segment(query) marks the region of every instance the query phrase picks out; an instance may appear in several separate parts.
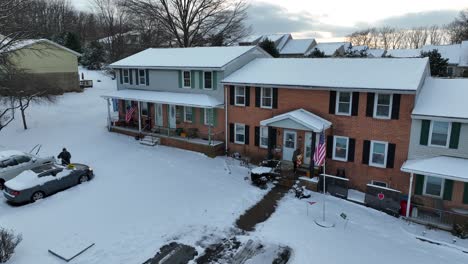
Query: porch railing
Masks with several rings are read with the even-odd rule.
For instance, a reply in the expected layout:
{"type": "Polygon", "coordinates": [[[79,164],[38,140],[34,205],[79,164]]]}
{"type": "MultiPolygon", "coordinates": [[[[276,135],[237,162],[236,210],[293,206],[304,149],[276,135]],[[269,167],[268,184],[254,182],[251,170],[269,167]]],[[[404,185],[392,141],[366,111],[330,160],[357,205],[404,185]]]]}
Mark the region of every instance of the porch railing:
{"type": "Polygon", "coordinates": [[[468,215],[462,214],[456,212],[443,210],[424,206],[412,204],[413,208],[411,213],[410,218],[416,222],[429,225],[433,225],[440,228],[451,230],[453,229],[454,224],[464,224],[468,223],[468,215]]]}

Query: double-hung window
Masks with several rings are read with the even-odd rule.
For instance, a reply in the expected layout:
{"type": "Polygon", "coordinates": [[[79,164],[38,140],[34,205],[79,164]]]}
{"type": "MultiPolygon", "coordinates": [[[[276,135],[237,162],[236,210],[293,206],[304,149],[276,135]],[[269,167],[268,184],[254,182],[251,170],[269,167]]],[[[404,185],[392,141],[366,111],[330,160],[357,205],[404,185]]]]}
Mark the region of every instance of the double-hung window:
{"type": "Polygon", "coordinates": [[[235,143],[238,144],[245,144],[245,126],[244,124],[240,124],[236,123],[235,126],[234,131],[235,129],[235,143]]]}
{"type": "Polygon", "coordinates": [[[189,71],[183,71],[182,77],[183,79],[183,88],[191,88],[191,72],[189,71]]]}
{"type": "Polygon", "coordinates": [[[125,100],[125,109],[128,110],[132,107],[132,101],[128,100],[125,100]]]}
{"type": "Polygon", "coordinates": [[[192,123],[193,119],[193,108],[191,107],[184,107],[184,122],[192,123]]]}
{"type": "Polygon", "coordinates": [[[449,122],[437,121],[432,121],[431,123],[429,136],[430,134],[429,143],[430,141],[430,146],[445,147],[449,147],[449,139],[451,131],[451,123],[449,122]]]}
{"type": "Polygon", "coordinates": [[[386,167],[387,157],[388,146],[388,142],[376,141],[371,141],[370,156],[370,158],[369,165],[377,167],[381,167],[384,168],[386,167]]]}
{"type": "Polygon", "coordinates": [[[149,107],[148,103],[144,102],[142,102],[140,103],[141,107],[141,112],[142,116],[148,116],[148,111],[149,107]]]}
{"type": "Polygon", "coordinates": [[[203,77],[204,75],[204,89],[209,89],[209,90],[213,89],[213,72],[204,72],[203,77]]]}
{"type": "Polygon", "coordinates": [[[130,72],[129,69],[123,69],[123,83],[127,84],[129,83],[130,75],[129,76],[130,72]]]}
{"type": "Polygon", "coordinates": [[[146,71],[144,69],[140,69],[138,70],[139,84],[142,85],[146,85],[146,71]]]}
{"type": "Polygon", "coordinates": [[[393,96],[390,94],[375,94],[374,109],[374,118],[386,119],[390,119],[392,106],[393,96]]]}
{"type": "Polygon", "coordinates": [[[213,123],[213,113],[214,109],[205,109],[204,112],[204,124],[207,125],[211,125],[212,127],[213,123]]]}
{"type": "Polygon", "coordinates": [[[424,195],[430,196],[437,197],[441,198],[443,195],[445,180],[441,178],[429,176],[425,176],[423,192],[424,195]]]}
{"type": "Polygon", "coordinates": [[[335,136],[334,138],[333,155],[333,159],[336,160],[343,161],[347,161],[348,159],[348,152],[349,138],[347,137],[335,136]]]}
{"type": "Polygon", "coordinates": [[[268,148],[268,127],[260,127],[260,140],[259,144],[261,148],[268,148]]]}
{"type": "Polygon", "coordinates": [[[263,87],[262,89],[261,87],[261,107],[264,108],[272,108],[272,96],[273,98],[272,92],[272,88],[267,87],[263,87]]]}
{"type": "Polygon", "coordinates": [[[245,87],[243,86],[236,86],[235,89],[235,105],[238,106],[245,106],[245,87]]]}
{"type": "Polygon", "coordinates": [[[338,92],[336,99],[337,100],[336,105],[336,114],[341,115],[351,115],[352,95],[352,93],[350,92],[338,92]]]}

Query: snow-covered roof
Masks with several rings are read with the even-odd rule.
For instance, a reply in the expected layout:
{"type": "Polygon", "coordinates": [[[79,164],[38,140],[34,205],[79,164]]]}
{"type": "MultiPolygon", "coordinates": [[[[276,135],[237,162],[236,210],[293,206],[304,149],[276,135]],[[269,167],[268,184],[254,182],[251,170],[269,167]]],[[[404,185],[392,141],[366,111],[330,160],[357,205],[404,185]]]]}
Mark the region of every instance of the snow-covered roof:
{"type": "MultiPolygon", "coordinates": [[[[349,42],[330,42],[326,43],[319,43],[313,48],[315,49],[317,49],[321,51],[326,55],[324,56],[330,56],[334,55],[336,51],[342,47],[345,49],[347,49],[349,45],[349,42]]],[[[312,51],[310,51],[305,55],[308,56],[313,50],[312,48],[312,51]]]]}
{"type": "Polygon", "coordinates": [[[352,46],[352,50],[355,51],[369,50],[368,49],[370,48],[366,45],[358,45],[356,46],[352,46]]]}
{"type": "Polygon", "coordinates": [[[468,119],[468,108],[466,102],[466,98],[468,98],[468,79],[451,79],[431,78],[427,78],[419,94],[414,108],[412,114],[414,116],[426,116],[450,118],[463,119],[468,119]]]}
{"type": "Polygon", "coordinates": [[[421,49],[388,49],[386,55],[389,56],[396,58],[409,58],[420,57],[421,55],[421,49]]]}
{"type": "Polygon", "coordinates": [[[305,54],[311,47],[315,42],[315,40],[313,39],[292,39],[288,41],[287,41],[286,45],[280,50],[280,54],[286,55],[291,54],[305,54]]]}
{"type": "Polygon", "coordinates": [[[208,95],[204,94],[182,93],[153,91],[130,89],[116,91],[106,94],[102,95],[103,98],[109,98],[127,100],[146,102],[168,104],[193,107],[214,108],[222,105],[224,103],[208,95]]]}
{"type": "Polygon", "coordinates": [[[222,81],[223,83],[236,85],[251,84],[262,86],[294,87],[321,88],[351,88],[355,90],[391,90],[413,92],[419,88],[421,82],[424,78],[424,74],[427,74],[428,58],[408,59],[376,58],[372,59],[360,58],[326,58],[312,59],[290,58],[275,59],[271,58],[257,59],[251,62],[229,76],[222,81]]]}
{"type": "Polygon", "coordinates": [[[255,49],[259,52],[265,52],[256,46],[230,46],[228,47],[203,47],[181,48],[150,48],[113,63],[109,66],[112,68],[129,67],[160,68],[220,68],[244,54],[255,49]]]}
{"type": "MultiPolygon", "coordinates": [[[[259,125],[266,126],[275,126],[275,122],[277,124],[282,121],[287,120],[293,121],[293,122],[298,124],[306,129],[316,132],[322,132],[322,130],[327,129],[331,126],[331,122],[320,117],[310,112],[303,109],[298,109],[293,111],[289,112],[261,121],[259,125]]],[[[292,128],[292,127],[278,125],[277,127],[292,128]]]]}
{"type": "Polygon", "coordinates": [[[468,159],[444,156],[439,156],[435,157],[422,159],[408,160],[402,165],[401,170],[405,172],[418,174],[432,176],[459,181],[468,182],[468,174],[466,173],[468,170],[468,159]]]}
{"type": "Polygon", "coordinates": [[[367,53],[369,57],[376,57],[374,58],[383,57],[385,55],[386,51],[383,49],[367,49],[366,52],[367,53]]]}
{"type": "Polygon", "coordinates": [[[449,59],[448,62],[450,64],[459,64],[460,60],[461,50],[461,44],[455,44],[451,45],[426,45],[421,49],[426,52],[434,50],[435,48],[440,53],[443,58],[445,58],[449,59]]]}
{"type": "Polygon", "coordinates": [[[464,67],[468,67],[468,40],[466,40],[461,43],[460,54],[460,61],[459,66],[464,67]]]}
{"type": "Polygon", "coordinates": [[[20,151],[12,150],[6,150],[4,151],[0,151],[0,160],[8,159],[9,158],[13,156],[22,155],[24,155],[24,153],[20,151]]]}
{"type": "Polygon", "coordinates": [[[10,52],[14,51],[28,48],[28,47],[41,42],[47,43],[64,50],[69,52],[77,56],[81,56],[81,54],[50,40],[46,39],[24,39],[26,40],[21,40],[17,41],[11,45],[6,48],[5,52],[10,52]]]}

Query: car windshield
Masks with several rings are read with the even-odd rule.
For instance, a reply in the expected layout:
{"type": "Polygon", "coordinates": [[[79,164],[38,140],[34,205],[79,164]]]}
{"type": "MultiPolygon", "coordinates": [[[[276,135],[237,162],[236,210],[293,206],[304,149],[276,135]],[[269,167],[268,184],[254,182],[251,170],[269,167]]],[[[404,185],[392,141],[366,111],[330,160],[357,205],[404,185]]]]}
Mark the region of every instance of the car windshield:
{"type": "Polygon", "coordinates": [[[10,166],[14,166],[18,165],[18,163],[15,159],[11,158],[6,160],[5,160],[0,163],[0,167],[2,168],[6,168],[10,166]]]}
{"type": "Polygon", "coordinates": [[[16,156],[15,158],[17,162],[21,164],[21,163],[25,163],[30,161],[31,159],[31,157],[25,156],[16,156]]]}
{"type": "Polygon", "coordinates": [[[63,168],[62,166],[55,164],[46,164],[32,169],[32,171],[36,173],[37,174],[41,174],[50,171],[58,170],[62,170],[63,168]]]}

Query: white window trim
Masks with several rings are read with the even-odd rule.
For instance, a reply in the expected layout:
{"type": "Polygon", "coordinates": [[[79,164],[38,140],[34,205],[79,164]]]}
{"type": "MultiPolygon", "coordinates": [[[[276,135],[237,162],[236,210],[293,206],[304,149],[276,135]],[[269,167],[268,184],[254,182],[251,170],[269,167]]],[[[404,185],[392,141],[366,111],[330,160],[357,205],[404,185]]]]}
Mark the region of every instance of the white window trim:
{"type": "Polygon", "coordinates": [[[235,123],[234,126],[234,143],[239,144],[240,144],[244,145],[245,143],[245,124],[235,123]],[[237,140],[237,126],[243,126],[244,128],[244,141],[242,142],[237,140]]]}
{"type": "MultiPolygon", "coordinates": [[[[445,179],[441,178],[440,179],[442,180],[440,196],[429,194],[426,193],[427,181],[428,176],[426,174],[424,177],[423,194],[425,196],[437,198],[443,198],[444,191],[445,185],[445,179]]],[[[439,178],[440,177],[430,176],[431,177],[439,178]]]]}
{"type": "Polygon", "coordinates": [[[269,87],[261,87],[260,89],[261,93],[260,100],[260,104],[261,108],[270,109],[272,109],[273,103],[273,88],[269,87]],[[270,89],[271,91],[271,98],[270,96],[271,101],[271,105],[269,106],[264,106],[263,103],[263,93],[264,89],[270,89]]]}
{"type": "Polygon", "coordinates": [[[386,116],[377,116],[377,108],[378,96],[381,95],[388,95],[386,94],[382,94],[376,93],[375,96],[374,101],[373,118],[378,119],[391,119],[392,114],[393,102],[393,94],[387,94],[390,95],[389,113],[389,115],[385,117],[386,116]]]}
{"type": "Polygon", "coordinates": [[[372,166],[382,168],[386,168],[387,164],[388,152],[388,142],[380,141],[376,141],[372,140],[371,143],[369,159],[369,165],[372,166]],[[385,150],[384,165],[372,162],[373,152],[374,147],[374,143],[386,144],[385,145],[385,150]]]}
{"type": "Polygon", "coordinates": [[[146,70],[142,69],[138,69],[137,72],[138,70],[138,75],[139,85],[147,86],[146,85],[146,70]],[[141,77],[145,77],[144,78],[144,82],[141,82],[141,77]],[[144,72],[143,76],[141,74],[140,76],[140,71],[143,71],[144,72]]]}
{"type": "Polygon", "coordinates": [[[335,113],[336,115],[351,116],[352,111],[353,93],[351,92],[343,92],[344,93],[349,93],[350,95],[350,100],[349,105],[350,103],[349,110],[347,113],[341,112],[339,112],[339,105],[340,101],[339,100],[341,92],[337,92],[336,100],[335,113]]]}
{"type": "Polygon", "coordinates": [[[246,100],[246,87],[244,86],[235,86],[234,102],[235,106],[245,106],[246,100]],[[237,91],[238,91],[237,87],[243,87],[244,92],[242,96],[244,97],[244,103],[242,104],[238,104],[237,101],[237,97],[241,95],[238,95],[237,91]]]}
{"type": "Polygon", "coordinates": [[[349,137],[339,136],[334,136],[333,145],[333,157],[332,155],[333,160],[342,161],[348,161],[349,143],[349,137]],[[346,157],[344,158],[338,157],[337,158],[335,154],[336,150],[336,139],[346,139],[346,157]]]}
{"type": "Polygon", "coordinates": [[[262,129],[266,129],[267,131],[267,137],[266,137],[268,141],[268,127],[264,126],[261,126],[260,129],[259,142],[259,146],[262,148],[268,148],[268,142],[267,145],[262,145],[262,129]]]}
{"type": "MultiPolygon", "coordinates": [[[[204,125],[211,126],[209,125],[213,126],[214,124],[213,125],[214,121],[213,123],[208,123],[207,120],[208,120],[207,115],[208,112],[211,111],[213,112],[215,110],[211,108],[212,109],[208,108],[205,108],[204,111],[204,125]]],[[[214,117],[214,112],[213,114],[213,119],[214,117]]]]}
{"type": "Polygon", "coordinates": [[[186,115],[187,111],[186,113],[186,110],[188,107],[184,106],[184,122],[188,123],[192,123],[193,121],[193,108],[190,107],[192,110],[192,120],[187,120],[186,115]]]}
{"type": "Polygon", "coordinates": [[[208,90],[213,90],[214,85],[213,81],[214,83],[213,75],[214,77],[213,71],[203,71],[203,89],[208,90]],[[209,72],[211,73],[211,88],[206,88],[205,77],[205,73],[206,73],[209,72]]]}
{"type": "Polygon", "coordinates": [[[123,77],[122,79],[124,84],[129,84],[130,80],[130,70],[128,69],[123,69],[122,73],[123,77]],[[125,71],[127,71],[127,75],[126,76],[125,71]],[[127,82],[126,83],[125,78],[127,78],[127,82]]]}
{"type": "Polygon", "coordinates": [[[432,119],[430,123],[429,138],[428,145],[432,147],[447,148],[445,149],[449,148],[450,143],[450,139],[452,126],[452,122],[440,121],[437,122],[444,122],[448,123],[447,141],[445,146],[440,145],[436,145],[432,144],[432,139],[433,125],[435,121],[433,120],[432,119]]]}
{"type": "Polygon", "coordinates": [[[181,79],[182,77],[182,88],[187,88],[185,89],[191,88],[192,84],[192,80],[191,71],[189,70],[182,70],[181,79]],[[189,74],[190,85],[189,86],[185,86],[185,80],[184,76],[185,74],[183,73],[188,72],[189,74]]]}
{"type": "Polygon", "coordinates": [[[375,183],[381,183],[386,185],[384,186],[385,188],[389,188],[389,186],[387,182],[378,180],[371,180],[371,184],[376,186],[383,187],[377,184],[375,183]]]}

